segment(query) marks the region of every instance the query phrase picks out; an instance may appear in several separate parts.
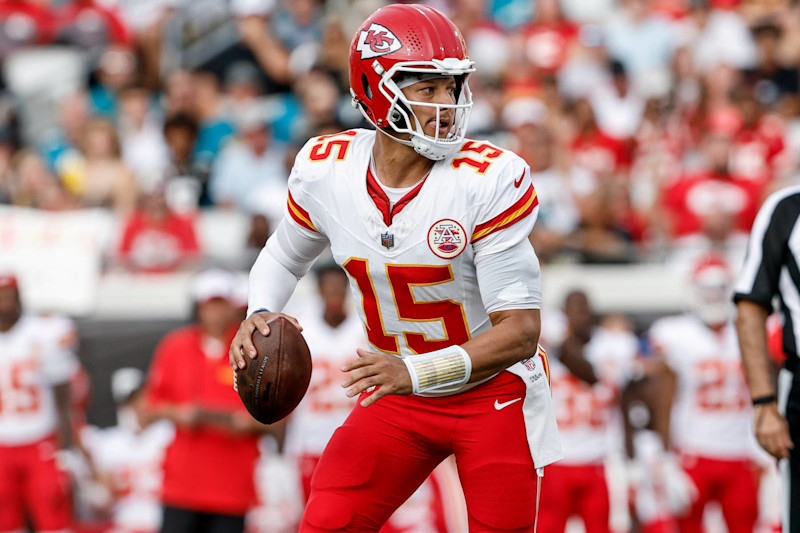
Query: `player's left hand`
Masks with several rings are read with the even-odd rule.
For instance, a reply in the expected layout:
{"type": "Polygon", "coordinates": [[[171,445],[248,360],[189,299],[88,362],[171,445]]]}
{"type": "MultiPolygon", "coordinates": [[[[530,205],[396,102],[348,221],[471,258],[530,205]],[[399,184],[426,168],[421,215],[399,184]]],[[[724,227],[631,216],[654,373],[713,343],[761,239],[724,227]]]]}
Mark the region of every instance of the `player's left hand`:
{"type": "Polygon", "coordinates": [[[349,373],[347,380],[341,385],[347,389],[347,397],[355,397],[371,387],[376,387],[375,391],[360,403],[362,407],[368,407],[383,397],[390,394],[403,395],[411,394],[413,390],[411,378],[405,365],[401,358],[381,353],[370,352],[362,349],[357,349],[357,358],[346,363],[342,368],[343,372],[349,373]]]}

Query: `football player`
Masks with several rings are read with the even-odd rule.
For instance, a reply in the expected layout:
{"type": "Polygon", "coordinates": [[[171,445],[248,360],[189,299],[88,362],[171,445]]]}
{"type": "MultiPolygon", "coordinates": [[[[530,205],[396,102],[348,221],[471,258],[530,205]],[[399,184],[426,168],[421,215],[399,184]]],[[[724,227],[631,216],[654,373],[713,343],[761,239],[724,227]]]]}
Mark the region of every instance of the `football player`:
{"type": "Polygon", "coordinates": [[[549,389],[547,361],[537,348],[540,327],[541,281],[538,260],[528,239],[539,207],[527,164],[518,156],[486,142],[464,138],[472,102],[468,81],[474,69],[459,29],[441,13],[425,5],[390,5],[375,12],[359,28],[350,47],[350,81],[354,104],[376,129],[350,131],[311,139],[298,154],[290,177],[287,215],[262,251],[250,274],[249,312],[230,348],[230,365],[243,369],[256,352],[249,335],[257,328],[268,335],[268,321],[282,311],[296,284],[329,243],[334,259],[347,273],[370,348],[342,366],[348,397],[360,396],[357,406],[329,442],[312,477],[310,496],[300,531],[377,531],[443,459],[454,453],[466,499],[470,531],[531,531],[536,513],[537,470],[562,458],[549,389]]]}
{"type": "Polygon", "coordinates": [[[70,381],[78,371],[79,363],[73,351],[74,330],[58,318],[23,314],[17,279],[14,275],[0,273],[0,532],[22,532],[26,523],[24,513],[28,513],[34,529],[39,532],[59,532],[68,530],[72,525],[72,502],[69,494],[67,474],[58,466],[56,451],[67,448],[75,441],[71,419],[70,381]]]}
{"type": "Polygon", "coordinates": [[[564,308],[568,333],[552,363],[552,387],[558,425],[564,451],[564,461],[552,467],[543,482],[544,492],[540,524],[543,532],[564,532],[570,516],[580,516],[588,533],[606,533],[610,531],[611,507],[605,462],[614,451],[611,444],[623,442],[623,428],[619,403],[620,389],[626,382],[629,369],[638,352],[638,340],[625,323],[610,316],[600,327],[593,327],[593,315],[587,295],[581,291],[574,291],[566,296],[564,308]]]}
{"type": "Polygon", "coordinates": [[[112,490],[113,504],[111,508],[112,533],[155,533],[160,530],[162,510],[160,500],[162,477],[162,464],[166,450],[174,436],[174,427],[170,422],[163,420],[152,422],[148,420],[143,392],[145,377],[143,372],[136,368],[120,368],[112,374],[111,385],[112,395],[117,406],[117,426],[101,429],[89,427],[84,432],[84,441],[101,479],[112,490]]]}
{"type": "Polygon", "coordinates": [[[676,516],[681,532],[700,532],[703,528],[703,514],[707,504],[713,500],[719,503],[729,532],[753,532],[759,515],[758,502],[759,470],[754,460],[756,448],[751,427],[751,408],[748,390],[744,379],[735,331],[731,323],[730,294],[732,290],[732,276],[724,260],[715,255],[707,255],[697,263],[691,274],[691,291],[692,313],[660,319],[651,326],[649,337],[653,350],[661,359],[666,380],[674,382],[670,428],[671,444],[679,454],[682,465],[694,485],[692,505],[676,516]]]}
{"type": "MultiPolygon", "coordinates": [[[[309,498],[312,476],[324,449],[336,429],[341,426],[355,405],[356,399],[347,397],[341,386],[344,375],[340,368],[355,354],[357,348],[366,346],[360,320],[348,307],[348,279],[346,273],[336,265],[326,265],[317,271],[319,298],[312,300],[314,304],[297,311],[297,319],[305,325],[305,337],[312,355],[313,372],[309,389],[289,420],[286,446],[289,453],[297,457],[305,500],[309,498]]],[[[394,513],[380,533],[413,533],[419,531],[434,533],[447,531],[447,518],[444,513],[440,492],[442,483],[437,479],[429,479],[394,513]]],[[[451,463],[442,463],[443,468],[451,463]]]]}

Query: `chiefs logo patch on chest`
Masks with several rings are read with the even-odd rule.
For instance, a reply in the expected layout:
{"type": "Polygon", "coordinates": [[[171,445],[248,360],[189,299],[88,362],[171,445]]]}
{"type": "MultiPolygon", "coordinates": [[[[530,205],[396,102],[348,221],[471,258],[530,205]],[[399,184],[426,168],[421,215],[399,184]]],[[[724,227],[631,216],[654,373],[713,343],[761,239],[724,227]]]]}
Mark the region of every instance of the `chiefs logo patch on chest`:
{"type": "Polygon", "coordinates": [[[368,59],[388,54],[398,50],[402,47],[400,40],[386,27],[376,23],[372,23],[367,30],[361,30],[356,47],[356,50],[361,53],[361,59],[368,59]]]}
{"type": "Polygon", "coordinates": [[[428,234],[428,243],[431,250],[436,256],[445,259],[453,259],[462,253],[466,247],[467,242],[466,233],[461,225],[453,219],[443,219],[433,224],[430,228],[428,234]]]}

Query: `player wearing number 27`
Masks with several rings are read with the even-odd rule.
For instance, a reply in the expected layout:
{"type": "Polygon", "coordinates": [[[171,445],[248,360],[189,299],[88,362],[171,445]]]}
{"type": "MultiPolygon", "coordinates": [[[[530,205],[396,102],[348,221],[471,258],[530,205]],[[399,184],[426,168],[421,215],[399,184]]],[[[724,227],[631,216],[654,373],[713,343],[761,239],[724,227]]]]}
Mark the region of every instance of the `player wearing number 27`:
{"type": "Polygon", "coordinates": [[[529,169],[520,157],[485,142],[464,139],[472,99],[467,80],[474,69],[460,32],[442,13],[422,5],[390,5],[375,12],[357,31],[350,50],[350,80],[354,103],[378,131],[357,130],[311,139],[299,153],[290,177],[287,215],[261,253],[250,274],[249,312],[230,348],[231,364],[242,368],[255,353],[250,337],[253,330],[269,331],[268,321],[282,309],[299,279],[329,243],[335,260],[348,274],[371,351],[361,350],[343,368],[348,396],[360,395],[359,403],[328,444],[311,481],[311,493],[301,527],[301,532],[336,531],[359,532],[376,531],[442,460],[455,453],[472,532],[532,531],[535,519],[537,470],[561,458],[550,394],[546,356],[537,347],[540,325],[541,280],[537,257],[527,238],[537,216],[538,204],[529,169]]]}

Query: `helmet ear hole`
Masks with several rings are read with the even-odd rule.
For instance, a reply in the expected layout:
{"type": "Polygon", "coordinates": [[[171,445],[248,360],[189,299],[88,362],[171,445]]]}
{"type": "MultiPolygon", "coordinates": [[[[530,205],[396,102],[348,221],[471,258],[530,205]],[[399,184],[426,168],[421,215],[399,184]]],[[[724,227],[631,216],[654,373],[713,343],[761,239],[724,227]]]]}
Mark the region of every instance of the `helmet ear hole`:
{"type": "MultiPolygon", "coordinates": [[[[403,118],[402,114],[396,109],[393,109],[390,115],[389,119],[393,122],[400,122],[403,118]]],[[[411,115],[411,110],[406,106],[404,102],[399,101],[396,103],[396,107],[403,109],[407,115],[411,115]]]]}
{"type": "Polygon", "coordinates": [[[362,73],[361,80],[364,92],[366,96],[369,100],[372,100],[372,90],[370,86],[366,75],[362,73]]]}

